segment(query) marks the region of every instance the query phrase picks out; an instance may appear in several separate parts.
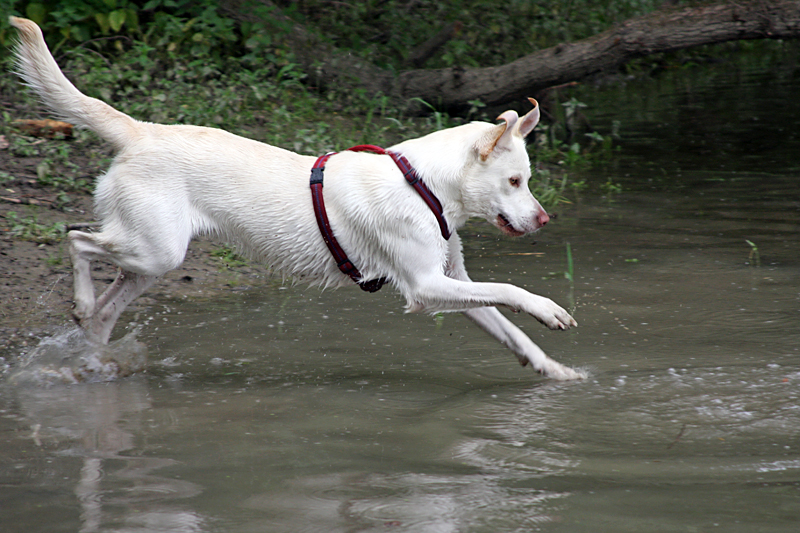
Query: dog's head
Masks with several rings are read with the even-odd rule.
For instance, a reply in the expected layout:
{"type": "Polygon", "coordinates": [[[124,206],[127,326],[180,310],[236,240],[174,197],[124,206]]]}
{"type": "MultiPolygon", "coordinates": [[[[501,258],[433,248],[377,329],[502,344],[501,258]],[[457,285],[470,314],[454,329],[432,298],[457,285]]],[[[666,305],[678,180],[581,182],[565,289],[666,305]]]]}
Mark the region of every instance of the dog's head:
{"type": "Polygon", "coordinates": [[[465,206],[471,215],[483,217],[509,236],[519,236],[538,230],[549,221],[548,215],[531,193],[528,184],[531,175],[530,162],[525,146],[525,138],[539,122],[540,115],[538,103],[531,98],[534,108],[521,119],[515,111],[506,111],[497,118],[503,122],[488,130],[479,138],[474,147],[475,163],[470,170],[465,185],[465,206]]]}

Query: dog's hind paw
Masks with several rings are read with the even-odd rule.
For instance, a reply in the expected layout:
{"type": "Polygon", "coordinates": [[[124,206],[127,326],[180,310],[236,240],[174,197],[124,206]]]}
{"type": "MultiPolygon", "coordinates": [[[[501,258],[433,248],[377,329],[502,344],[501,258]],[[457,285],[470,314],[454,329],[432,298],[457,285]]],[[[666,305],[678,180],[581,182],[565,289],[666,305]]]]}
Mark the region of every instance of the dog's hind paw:
{"type": "Polygon", "coordinates": [[[73,304],[72,315],[75,322],[79,324],[84,321],[91,318],[94,313],[94,302],[86,302],[77,301],[73,304]]]}

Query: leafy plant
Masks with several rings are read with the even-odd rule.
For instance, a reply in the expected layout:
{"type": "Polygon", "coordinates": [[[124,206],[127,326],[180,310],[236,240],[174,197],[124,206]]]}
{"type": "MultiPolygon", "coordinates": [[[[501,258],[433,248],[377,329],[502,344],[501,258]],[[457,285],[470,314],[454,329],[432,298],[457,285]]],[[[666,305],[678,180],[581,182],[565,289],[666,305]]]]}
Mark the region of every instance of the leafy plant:
{"type": "Polygon", "coordinates": [[[554,177],[550,171],[545,169],[534,168],[534,173],[529,184],[532,193],[545,208],[549,209],[561,203],[568,202],[565,192],[569,182],[569,178],[567,173],[562,173],[559,177],[554,177]]]}
{"type": "MultiPolygon", "coordinates": [[[[72,161],[74,141],[67,141],[60,139],[55,139],[44,142],[40,139],[9,132],[8,137],[10,139],[9,148],[14,156],[21,158],[41,158],[40,162],[36,166],[37,182],[39,186],[53,187],[63,191],[91,192],[92,186],[90,178],[86,168],[81,168],[72,161]]],[[[79,133],[78,145],[84,145],[89,136],[84,133],[79,133]]],[[[92,168],[99,170],[101,164],[99,161],[97,166],[92,168]]]]}
{"type": "Polygon", "coordinates": [[[66,224],[63,222],[56,222],[52,224],[40,224],[36,215],[25,218],[21,218],[13,211],[6,214],[5,217],[9,234],[18,238],[43,244],[51,244],[59,242],[66,234],[66,224]]]}
{"type": "Polygon", "coordinates": [[[246,260],[231,248],[227,246],[222,246],[211,252],[211,255],[219,259],[225,267],[230,269],[244,266],[248,263],[246,260]]]}

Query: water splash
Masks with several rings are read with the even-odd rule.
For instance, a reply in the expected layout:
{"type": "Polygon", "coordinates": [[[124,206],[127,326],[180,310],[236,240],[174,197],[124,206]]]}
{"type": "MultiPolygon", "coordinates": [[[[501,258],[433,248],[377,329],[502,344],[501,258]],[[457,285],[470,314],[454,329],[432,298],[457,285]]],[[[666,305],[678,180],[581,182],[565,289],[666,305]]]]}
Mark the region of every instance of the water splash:
{"type": "Polygon", "coordinates": [[[8,383],[15,385],[51,386],[55,384],[112,381],[144,370],[147,360],[147,347],[136,339],[140,329],[135,329],[123,337],[106,345],[89,340],[80,328],[74,327],[66,331],[42,339],[39,344],[20,357],[20,363],[9,374],[8,383]]]}

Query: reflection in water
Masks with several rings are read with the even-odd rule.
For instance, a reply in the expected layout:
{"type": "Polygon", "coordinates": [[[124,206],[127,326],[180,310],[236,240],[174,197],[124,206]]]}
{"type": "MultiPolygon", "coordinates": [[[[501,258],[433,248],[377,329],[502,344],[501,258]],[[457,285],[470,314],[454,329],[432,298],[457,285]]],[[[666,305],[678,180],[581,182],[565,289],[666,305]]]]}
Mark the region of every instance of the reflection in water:
{"type": "Polygon", "coordinates": [[[174,460],[157,458],[124,456],[120,453],[134,448],[137,434],[141,432],[142,414],[150,407],[144,382],[134,380],[114,383],[58,386],[45,389],[21,385],[16,390],[22,413],[34,430],[33,437],[38,446],[67,445],[60,456],[81,458],[82,464],[74,492],[80,503],[80,532],[87,533],[119,528],[124,531],[192,533],[202,531],[203,519],[196,512],[182,508],[177,502],[201,493],[201,488],[193,483],[154,475],[153,471],[177,464],[174,460]]]}
{"type": "Polygon", "coordinates": [[[516,476],[522,486],[516,486],[513,478],[490,474],[441,475],[420,473],[403,473],[393,474],[364,473],[358,474],[307,477],[290,482],[282,494],[268,493],[252,496],[244,502],[243,507],[260,511],[271,518],[256,523],[270,532],[317,532],[380,531],[391,525],[394,531],[433,532],[456,532],[472,530],[493,531],[515,531],[559,519],[548,512],[564,494],[524,487],[524,476],[516,476]]]}
{"type": "Polygon", "coordinates": [[[247,497],[241,507],[256,512],[246,529],[276,532],[318,532],[383,531],[390,526],[394,531],[437,532],[483,531],[527,531],[562,520],[571,491],[543,487],[542,480],[572,473],[581,465],[568,447],[548,442],[531,444],[531,435],[552,432],[550,416],[543,418],[536,413],[556,411],[566,397],[550,393],[547,383],[509,398],[502,387],[491,397],[476,390],[439,395],[424,391],[436,386],[407,387],[411,383],[377,382],[359,395],[336,387],[288,389],[279,397],[304,417],[302,421],[288,413],[281,417],[273,404],[265,411],[279,415],[271,418],[264,434],[273,435],[278,427],[286,434],[278,441],[274,436],[257,469],[267,469],[274,478],[268,490],[247,497]],[[288,449],[301,458],[296,473],[285,471],[288,449]],[[345,429],[348,436],[335,435],[345,429]]]}
{"type": "MultiPolygon", "coordinates": [[[[70,337],[54,337],[29,354],[0,395],[0,528],[17,531],[244,532],[493,532],[545,530],[551,533],[675,531],[784,532],[796,530],[800,507],[800,357],[797,152],[796,128],[778,129],[766,109],[789,125],[800,113],[794,80],[772,91],[750,84],[751,98],[739,98],[739,82],[705,91],[689,82],[673,99],[658,91],[649,97],[662,108],[635,104],[648,94],[634,82],[608,109],[623,120],[623,151],[613,164],[584,174],[589,183],[621,183],[625,192],[611,197],[588,191],[540,236],[533,256],[530,239],[504,240],[481,224],[469,225],[462,234],[471,272],[482,281],[509,281],[573,306],[581,328],[547,333],[520,316],[512,318],[559,359],[574,365],[592,364],[593,378],[577,384],[551,384],[523,371],[501,347],[459,317],[401,316],[391,291],[371,295],[275,287],[232,292],[229,298],[162,305],[157,327],[147,325],[141,334],[152,354],[145,380],[37,388],[34,384],[78,381],[70,337]],[[763,117],[758,128],[729,114],[763,117]],[[761,266],[755,266],[748,241],[758,245],[761,266]],[[702,105],[687,106],[683,99],[702,97],[702,105]]],[[[84,366],[102,379],[104,364],[84,366]]],[[[134,342],[114,353],[138,353],[134,342]]],[[[798,77],[788,68],[780,76],[798,77]]]]}

